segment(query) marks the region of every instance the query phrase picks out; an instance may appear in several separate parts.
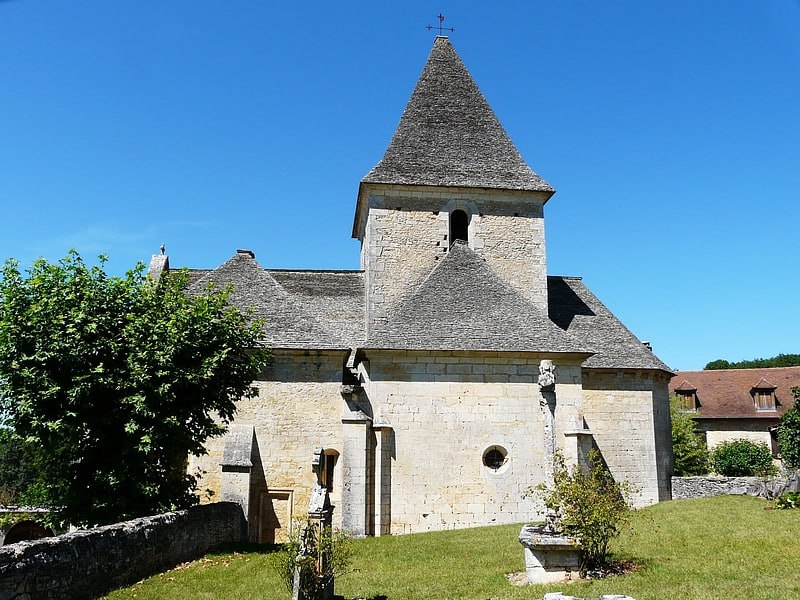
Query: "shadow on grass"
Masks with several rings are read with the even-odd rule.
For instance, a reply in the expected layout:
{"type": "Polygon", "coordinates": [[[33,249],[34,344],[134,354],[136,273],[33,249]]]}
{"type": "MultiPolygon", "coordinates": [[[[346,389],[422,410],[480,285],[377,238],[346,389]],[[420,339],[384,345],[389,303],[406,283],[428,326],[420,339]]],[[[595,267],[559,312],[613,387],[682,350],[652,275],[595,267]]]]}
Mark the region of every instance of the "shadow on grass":
{"type": "MultiPolygon", "coordinates": [[[[228,544],[223,546],[214,551],[207,554],[207,556],[216,556],[227,555],[235,553],[242,554],[258,554],[267,555],[282,551],[284,546],[280,544],[262,544],[250,542],[238,542],[240,543],[228,544]]],[[[380,594],[375,596],[365,597],[357,596],[351,599],[354,600],[388,600],[388,596],[380,594]]],[[[333,600],[352,600],[341,595],[335,595],[333,600]]]]}
{"type": "Polygon", "coordinates": [[[272,554],[281,551],[283,546],[279,544],[262,544],[250,542],[238,542],[240,543],[227,544],[207,554],[209,556],[214,556],[235,553],[243,554],[247,553],[252,554],[272,554]]]}

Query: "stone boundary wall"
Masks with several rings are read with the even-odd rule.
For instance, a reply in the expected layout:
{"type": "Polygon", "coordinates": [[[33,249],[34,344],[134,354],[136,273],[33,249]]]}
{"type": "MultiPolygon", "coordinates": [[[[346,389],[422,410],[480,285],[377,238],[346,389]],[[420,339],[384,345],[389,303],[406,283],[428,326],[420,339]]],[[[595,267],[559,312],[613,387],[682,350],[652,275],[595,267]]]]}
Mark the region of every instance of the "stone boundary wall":
{"type": "Polygon", "coordinates": [[[130,585],[146,577],[169,569],[181,563],[198,558],[210,551],[225,545],[241,541],[246,530],[241,507],[236,503],[221,502],[86,530],[81,530],[54,537],[8,545],[0,548],[0,600],[73,600],[95,598],[117,588],[130,585]]]}
{"type": "Polygon", "coordinates": [[[787,477],[782,477],[767,479],[756,477],[726,477],[716,476],[672,477],[672,500],[699,498],[721,495],[747,495],[769,499],[773,499],[788,491],[800,491],[800,471],[796,471],[787,477]]]}

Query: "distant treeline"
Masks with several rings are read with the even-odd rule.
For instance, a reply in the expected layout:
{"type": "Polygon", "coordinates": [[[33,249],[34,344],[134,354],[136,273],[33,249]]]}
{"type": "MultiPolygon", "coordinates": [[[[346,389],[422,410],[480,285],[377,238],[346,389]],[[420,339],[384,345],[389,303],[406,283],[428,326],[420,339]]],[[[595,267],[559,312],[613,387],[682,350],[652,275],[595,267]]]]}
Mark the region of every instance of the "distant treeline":
{"type": "Polygon", "coordinates": [[[730,362],[723,359],[719,359],[709,362],[704,368],[704,370],[739,369],[753,369],[758,368],[781,367],[800,366],[800,354],[780,354],[774,357],[765,359],[761,358],[736,362],[730,362]]]}

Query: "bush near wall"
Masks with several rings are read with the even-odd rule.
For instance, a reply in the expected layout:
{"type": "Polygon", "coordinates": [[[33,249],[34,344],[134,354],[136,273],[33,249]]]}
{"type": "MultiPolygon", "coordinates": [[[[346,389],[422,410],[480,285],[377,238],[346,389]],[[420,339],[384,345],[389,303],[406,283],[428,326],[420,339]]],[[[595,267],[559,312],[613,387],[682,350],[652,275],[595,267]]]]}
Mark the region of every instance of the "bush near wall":
{"type": "Polygon", "coordinates": [[[714,471],[720,475],[732,477],[740,477],[757,476],[764,477],[777,475],[778,470],[774,464],[771,450],[763,443],[757,443],[747,439],[726,440],[715,447],[710,455],[710,462],[714,471]]]}
{"type": "Polygon", "coordinates": [[[28,600],[75,600],[97,597],[113,589],[132,584],[146,577],[169,569],[180,563],[198,558],[210,551],[244,539],[245,523],[241,507],[234,503],[221,502],[87,530],[82,530],[55,537],[0,547],[0,598],[24,598],[28,600]]]}

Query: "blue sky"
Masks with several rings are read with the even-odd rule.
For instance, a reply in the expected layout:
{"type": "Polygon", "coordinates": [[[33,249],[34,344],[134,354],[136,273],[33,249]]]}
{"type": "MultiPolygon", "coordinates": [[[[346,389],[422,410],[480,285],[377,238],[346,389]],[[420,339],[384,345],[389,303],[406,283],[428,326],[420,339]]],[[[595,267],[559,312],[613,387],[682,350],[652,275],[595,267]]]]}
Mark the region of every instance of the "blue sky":
{"type": "Polygon", "coordinates": [[[38,257],[57,260],[76,247],[87,259],[106,252],[111,272],[121,273],[166,245],[172,266],[211,268],[227,260],[238,247],[252,249],[263,266],[275,268],[358,269],[359,244],[350,237],[358,181],[381,158],[432,46],[434,34],[424,28],[442,11],[453,44],[528,164],[558,190],[545,209],[549,273],[582,276],[591,290],[674,369],[699,369],[715,358],[737,360],[800,352],[798,245],[800,218],[800,8],[799,0],[543,1],[266,2],[187,0],[0,0],[0,258],[14,257],[27,267],[38,257]]]}

